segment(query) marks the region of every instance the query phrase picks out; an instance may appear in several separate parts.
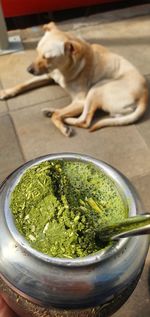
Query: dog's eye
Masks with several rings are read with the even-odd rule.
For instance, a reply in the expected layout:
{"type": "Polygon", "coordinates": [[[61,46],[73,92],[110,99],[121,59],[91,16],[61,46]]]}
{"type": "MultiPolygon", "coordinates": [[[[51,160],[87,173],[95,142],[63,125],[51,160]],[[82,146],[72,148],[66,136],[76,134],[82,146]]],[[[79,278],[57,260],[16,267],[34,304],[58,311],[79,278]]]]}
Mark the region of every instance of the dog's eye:
{"type": "Polygon", "coordinates": [[[46,60],[47,59],[45,55],[43,55],[43,59],[46,60]]]}

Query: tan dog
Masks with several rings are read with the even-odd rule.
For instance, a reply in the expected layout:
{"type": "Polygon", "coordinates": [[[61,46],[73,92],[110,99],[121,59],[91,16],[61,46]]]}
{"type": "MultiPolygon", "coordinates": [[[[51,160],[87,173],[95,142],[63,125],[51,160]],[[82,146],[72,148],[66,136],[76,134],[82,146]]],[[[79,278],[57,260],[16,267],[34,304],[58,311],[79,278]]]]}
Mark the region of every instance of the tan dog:
{"type": "Polygon", "coordinates": [[[46,83],[54,81],[66,90],[72,98],[72,102],[67,107],[60,109],[49,109],[45,111],[46,115],[51,116],[53,122],[65,136],[70,136],[72,131],[65,123],[86,128],[90,127],[90,132],[106,126],[125,125],[132,123],[139,119],[144,113],[147,107],[148,93],[145,80],[135,67],[122,57],[109,51],[108,49],[102,46],[94,44],[90,44],[85,41],[80,39],[69,33],[62,31],[52,22],[44,26],[45,34],[40,41],[37,47],[38,56],[34,63],[29,66],[28,71],[34,75],[41,75],[30,80],[22,85],[0,92],[0,98],[3,99],[14,96],[29,89],[43,85],[46,83]],[[94,114],[97,109],[102,109],[111,116],[100,120],[91,127],[91,122],[94,114]]]}

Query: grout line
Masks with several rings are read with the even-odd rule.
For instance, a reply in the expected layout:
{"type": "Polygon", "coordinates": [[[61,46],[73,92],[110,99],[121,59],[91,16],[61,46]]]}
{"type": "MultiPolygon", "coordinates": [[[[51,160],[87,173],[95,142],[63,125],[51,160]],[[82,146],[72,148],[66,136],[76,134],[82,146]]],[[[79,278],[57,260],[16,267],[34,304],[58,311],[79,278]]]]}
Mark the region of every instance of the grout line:
{"type": "Polygon", "coordinates": [[[130,175],[126,177],[132,182],[133,179],[137,178],[141,178],[146,176],[150,176],[150,170],[147,170],[147,171],[139,173],[139,174],[134,175],[130,176],[130,175]]]}
{"type": "MultiPolygon", "coordinates": [[[[7,110],[6,114],[7,113],[9,112],[9,108],[7,100],[0,100],[0,102],[4,102],[5,106],[6,105],[7,110]]],[[[5,89],[3,85],[2,78],[0,78],[0,89],[4,90],[5,89]]]]}
{"type": "Polygon", "coordinates": [[[6,116],[10,115],[9,114],[9,110],[8,112],[1,112],[0,114],[0,118],[6,116]]]}
{"type": "Polygon", "coordinates": [[[53,102],[66,99],[67,97],[69,100],[69,95],[66,95],[66,96],[58,98],[52,99],[51,100],[49,99],[42,102],[31,104],[33,105],[20,107],[17,109],[10,109],[9,107],[9,113],[13,112],[17,112],[17,111],[31,108],[37,106],[44,104],[44,103],[53,102]]]}
{"type": "Polygon", "coordinates": [[[130,178],[131,181],[135,179],[136,178],[140,178],[148,176],[150,177],[150,171],[147,171],[147,172],[135,175],[130,178]]]}
{"type": "MultiPolygon", "coordinates": [[[[137,125],[135,124],[134,124],[137,132],[139,136],[142,140],[146,147],[149,151],[150,153],[150,148],[145,139],[140,132],[137,125]]],[[[149,121],[149,120],[148,119],[148,121],[149,121]]]]}
{"type": "Polygon", "coordinates": [[[20,151],[22,156],[23,161],[26,162],[26,160],[24,152],[22,148],[21,143],[18,137],[17,131],[13,120],[10,113],[8,113],[9,118],[13,128],[15,135],[18,145],[20,151]]]}

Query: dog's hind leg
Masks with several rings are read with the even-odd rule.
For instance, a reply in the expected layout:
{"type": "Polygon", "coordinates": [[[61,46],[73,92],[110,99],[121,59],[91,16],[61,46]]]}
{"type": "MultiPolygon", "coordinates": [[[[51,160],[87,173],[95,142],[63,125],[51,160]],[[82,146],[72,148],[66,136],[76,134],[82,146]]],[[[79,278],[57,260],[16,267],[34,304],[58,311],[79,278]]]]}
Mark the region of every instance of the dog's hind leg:
{"type": "Polygon", "coordinates": [[[85,118],[84,118],[82,114],[81,115],[79,118],[67,118],[66,117],[65,122],[68,124],[83,128],[89,128],[90,125],[97,107],[95,103],[96,102],[93,102],[90,107],[90,109],[85,118]]]}
{"type": "Polygon", "coordinates": [[[32,89],[41,87],[42,86],[49,84],[53,84],[55,83],[53,79],[51,78],[46,74],[36,77],[32,77],[34,78],[28,80],[21,84],[19,84],[11,88],[5,89],[0,91],[0,100],[4,100],[15,96],[19,94],[23,93],[32,89]]]}
{"type": "MultiPolygon", "coordinates": [[[[98,129],[109,126],[118,126],[132,124],[137,121],[142,117],[146,110],[148,102],[148,90],[146,86],[144,86],[140,93],[138,91],[136,97],[135,93],[129,93],[128,96],[126,91],[126,99],[122,99],[120,97],[118,101],[118,96],[116,93],[113,97],[113,101],[110,109],[110,104],[109,106],[110,111],[113,108],[114,111],[113,112],[115,115],[115,117],[108,117],[100,120],[96,123],[90,128],[90,132],[92,132],[98,129]],[[121,108],[113,107],[113,103],[115,106],[120,103],[121,105],[122,100],[125,103],[121,108]]],[[[122,91],[122,98],[123,98],[123,92],[125,91],[122,91]]],[[[109,111],[110,115],[111,114],[113,113],[109,111]]],[[[118,95],[121,92],[119,91],[118,95]]],[[[105,100],[106,102],[106,97],[105,100]]]]}
{"type": "Polygon", "coordinates": [[[88,128],[90,125],[95,112],[98,107],[100,110],[100,104],[99,99],[95,98],[95,89],[92,89],[88,94],[86,99],[85,102],[83,111],[81,115],[77,118],[70,117],[65,119],[65,122],[68,124],[84,128],[88,128]]]}

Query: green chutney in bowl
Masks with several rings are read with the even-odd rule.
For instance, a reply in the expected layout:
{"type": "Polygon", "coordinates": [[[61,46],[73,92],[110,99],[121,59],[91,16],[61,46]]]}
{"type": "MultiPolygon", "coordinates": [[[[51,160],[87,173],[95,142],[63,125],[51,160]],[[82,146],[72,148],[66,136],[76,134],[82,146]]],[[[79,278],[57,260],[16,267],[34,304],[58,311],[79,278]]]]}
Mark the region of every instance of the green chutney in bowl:
{"type": "Polygon", "coordinates": [[[111,245],[107,242],[103,243],[99,240],[97,232],[101,226],[118,222],[128,217],[128,208],[126,207],[122,196],[113,180],[93,164],[89,162],[56,159],[56,160],[45,161],[33,166],[25,171],[12,193],[10,205],[13,215],[16,227],[21,235],[27,240],[31,247],[51,257],[67,258],[71,259],[90,255],[106,248],[111,245]]]}

